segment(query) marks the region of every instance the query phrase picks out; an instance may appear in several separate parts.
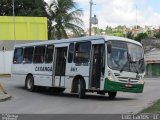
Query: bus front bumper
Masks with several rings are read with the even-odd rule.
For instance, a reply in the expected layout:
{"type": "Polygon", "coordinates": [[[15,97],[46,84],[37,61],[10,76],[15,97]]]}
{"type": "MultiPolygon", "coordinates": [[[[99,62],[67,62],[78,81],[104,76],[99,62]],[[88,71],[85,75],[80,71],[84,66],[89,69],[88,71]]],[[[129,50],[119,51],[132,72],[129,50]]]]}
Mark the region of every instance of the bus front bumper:
{"type": "Polygon", "coordinates": [[[142,93],[143,92],[144,84],[131,84],[123,83],[112,81],[111,81],[107,78],[105,79],[104,90],[107,91],[115,92],[118,91],[125,92],[138,93],[142,93]]]}

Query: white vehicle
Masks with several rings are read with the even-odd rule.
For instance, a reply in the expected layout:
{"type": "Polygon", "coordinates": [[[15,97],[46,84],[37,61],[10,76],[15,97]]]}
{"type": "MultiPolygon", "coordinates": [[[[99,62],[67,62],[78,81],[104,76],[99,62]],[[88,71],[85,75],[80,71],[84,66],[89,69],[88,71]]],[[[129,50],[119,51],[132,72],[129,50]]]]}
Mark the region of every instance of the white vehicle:
{"type": "Polygon", "coordinates": [[[25,83],[25,87],[30,91],[33,91],[40,86],[57,89],[61,92],[65,90],[65,89],[70,90],[71,93],[78,93],[79,98],[84,98],[86,92],[95,92],[98,94],[106,95],[104,94],[108,92],[109,97],[114,98],[118,91],[126,92],[139,93],[143,93],[144,81],[144,73],[145,69],[144,58],[144,54],[142,45],[138,42],[125,38],[110,36],[93,36],[91,37],[84,37],[76,38],[61,40],[55,40],[33,43],[27,44],[15,45],[14,52],[13,62],[12,67],[12,79],[14,80],[19,79],[25,83]]]}

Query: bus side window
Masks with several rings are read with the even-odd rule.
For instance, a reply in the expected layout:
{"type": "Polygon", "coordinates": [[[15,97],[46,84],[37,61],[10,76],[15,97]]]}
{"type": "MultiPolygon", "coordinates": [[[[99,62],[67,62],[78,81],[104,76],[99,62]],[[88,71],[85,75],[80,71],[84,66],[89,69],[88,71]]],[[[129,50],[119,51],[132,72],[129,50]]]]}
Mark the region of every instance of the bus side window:
{"type": "Polygon", "coordinates": [[[54,46],[52,45],[48,45],[46,49],[45,62],[46,63],[52,63],[53,59],[54,46]]]}
{"type": "Polygon", "coordinates": [[[24,64],[28,63],[32,63],[33,57],[33,55],[34,47],[26,47],[25,49],[24,47],[24,52],[23,63],[26,63],[24,64]]]}
{"type": "Polygon", "coordinates": [[[68,63],[72,63],[74,54],[74,43],[70,43],[69,47],[68,58],[68,63]]]}
{"type": "Polygon", "coordinates": [[[76,43],[75,48],[74,62],[77,63],[88,63],[89,61],[90,56],[91,42],[79,42],[81,43],[76,43]]]}
{"type": "Polygon", "coordinates": [[[34,58],[33,62],[36,63],[44,63],[45,50],[45,46],[36,46],[35,49],[34,58]]]}
{"type": "Polygon", "coordinates": [[[14,64],[21,64],[23,60],[23,48],[16,48],[14,52],[13,63],[14,64]]]}

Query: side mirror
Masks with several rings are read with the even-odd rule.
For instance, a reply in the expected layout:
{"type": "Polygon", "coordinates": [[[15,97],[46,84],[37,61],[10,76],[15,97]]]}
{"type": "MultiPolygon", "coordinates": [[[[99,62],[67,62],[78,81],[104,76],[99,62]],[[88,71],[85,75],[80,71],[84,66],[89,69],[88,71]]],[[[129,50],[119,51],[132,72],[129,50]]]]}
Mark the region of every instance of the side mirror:
{"type": "Polygon", "coordinates": [[[107,43],[107,52],[110,53],[111,53],[112,47],[111,43],[109,43],[111,42],[107,43]]]}

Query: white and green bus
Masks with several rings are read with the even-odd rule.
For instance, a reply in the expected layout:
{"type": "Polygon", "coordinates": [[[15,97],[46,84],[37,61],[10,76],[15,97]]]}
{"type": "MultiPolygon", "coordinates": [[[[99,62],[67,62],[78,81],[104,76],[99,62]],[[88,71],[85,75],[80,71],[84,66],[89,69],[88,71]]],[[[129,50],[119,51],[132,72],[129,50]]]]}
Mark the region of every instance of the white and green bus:
{"type": "Polygon", "coordinates": [[[79,98],[84,98],[86,92],[90,92],[105,95],[105,93],[108,93],[109,97],[114,98],[118,91],[124,92],[137,93],[142,93],[143,91],[145,81],[144,80],[145,67],[144,58],[144,53],[142,45],[138,42],[126,38],[110,36],[93,36],[89,37],[84,37],[68,39],[60,40],[53,40],[41,42],[31,43],[27,44],[15,45],[13,58],[12,71],[12,79],[15,80],[19,79],[24,83],[27,90],[32,91],[36,90],[40,87],[45,87],[54,89],[60,91],[58,92],[68,91],[68,90],[72,93],[78,93],[79,98]]]}

